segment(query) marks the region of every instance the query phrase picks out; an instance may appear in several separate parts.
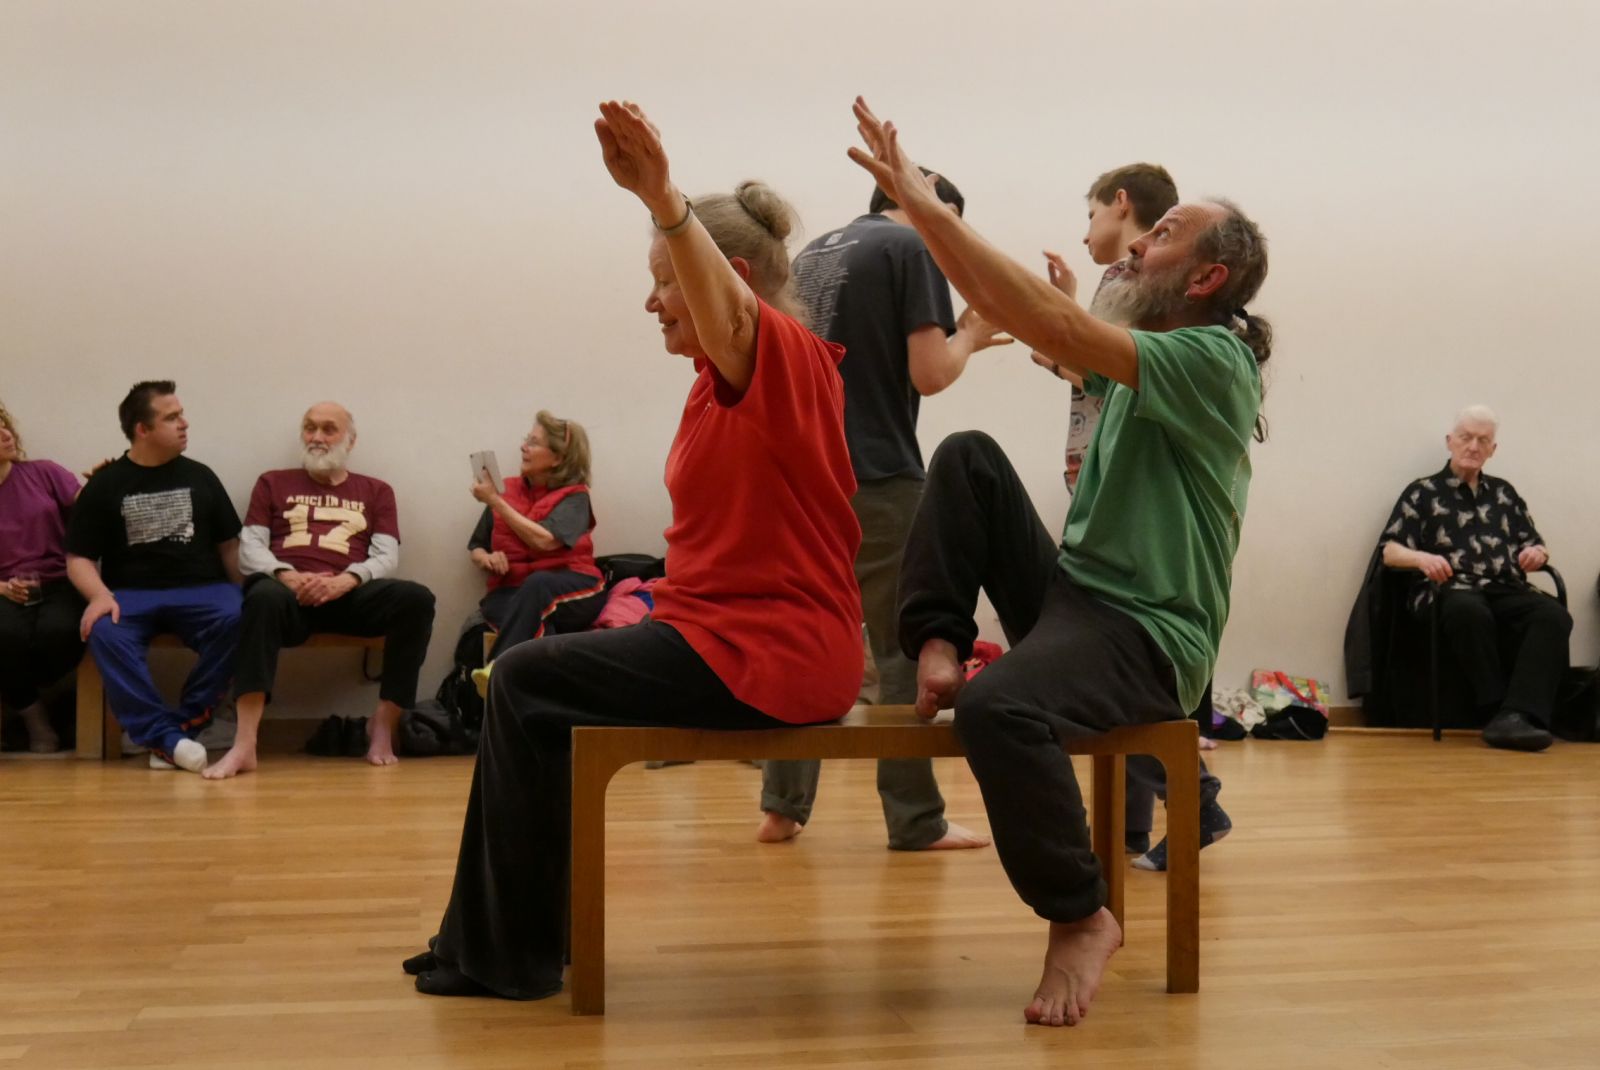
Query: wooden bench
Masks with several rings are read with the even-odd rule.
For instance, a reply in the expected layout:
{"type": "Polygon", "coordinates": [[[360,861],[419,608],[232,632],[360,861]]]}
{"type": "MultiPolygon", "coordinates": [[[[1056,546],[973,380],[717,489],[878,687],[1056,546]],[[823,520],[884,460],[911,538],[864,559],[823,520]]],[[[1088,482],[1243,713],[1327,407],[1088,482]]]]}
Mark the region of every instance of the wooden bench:
{"type": "MultiPolygon", "coordinates": [[[[81,759],[119,759],[122,752],[122,730],[106,700],[102,677],[91,654],[86,651],[77,669],[76,686],[77,757],[81,759]]],[[[382,637],[364,637],[318,633],[299,646],[285,649],[360,649],[363,653],[363,675],[370,682],[379,678],[369,670],[368,660],[373,651],[383,651],[382,637]]],[[[176,635],[164,634],[155,637],[150,645],[154,649],[177,649],[183,645],[176,635]]]]}
{"type": "MultiPolygon", "coordinates": [[[[571,966],[568,977],[574,1015],[605,1013],[605,802],[608,783],[622,766],[647,760],[794,759],[963,757],[964,753],[947,716],[932,723],[921,722],[907,705],[860,708],[836,724],[788,729],[733,731],[667,728],[579,727],[572,732],[571,966]]],[[[1199,773],[1197,725],[1190,720],[1124,728],[1071,742],[1064,748],[1069,755],[1092,755],[1091,828],[1093,845],[1108,887],[1107,907],[1121,925],[1124,915],[1125,755],[1150,753],[1164,763],[1168,781],[1167,992],[1197,993],[1199,982],[1199,773]]]]}

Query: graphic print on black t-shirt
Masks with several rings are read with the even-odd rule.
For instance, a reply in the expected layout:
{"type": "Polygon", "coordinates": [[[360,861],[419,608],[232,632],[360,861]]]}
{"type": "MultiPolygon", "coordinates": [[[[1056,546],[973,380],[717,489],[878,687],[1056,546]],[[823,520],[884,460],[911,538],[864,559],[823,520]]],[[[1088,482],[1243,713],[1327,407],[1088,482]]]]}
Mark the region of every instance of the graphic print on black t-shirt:
{"type": "Polygon", "coordinates": [[[167,540],[187,544],[193,540],[195,529],[191,489],[185,488],[149,493],[128,495],[122,499],[121,508],[126,534],[126,544],[131,547],[167,540]]]}
{"type": "Polygon", "coordinates": [[[838,368],[845,387],[845,429],[855,475],[862,482],[898,476],[921,478],[925,472],[915,431],[921,398],[910,378],[908,338],[913,331],[936,325],[948,334],[956,328],[948,284],[915,229],[872,213],[814,240],[794,259],[793,274],[797,295],[807,309],[811,328],[821,337],[846,349],[838,368]]]}
{"type": "Polygon", "coordinates": [[[70,554],[99,561],[102,578],[111,589],[165,589],[227,581],[228,577],[217,548],[221,543],[237,538],[241,526],[225,489],[210,468],[182,456],[155,467],[136,464],[126,455],[98,470],[82,489],[69,519],[65,542],[70,554]]]}
{"type": "Polygon", "coordinates": [[[849,278],[846,250],[858,244],[856,240],[845,240],[846,232],[841,230],[828,235],[806,251],[810,256],[805,269],[796,276],[796,297],[808,311],[811,330],[825,338],[830,337],[838,295],[849,278]]]}

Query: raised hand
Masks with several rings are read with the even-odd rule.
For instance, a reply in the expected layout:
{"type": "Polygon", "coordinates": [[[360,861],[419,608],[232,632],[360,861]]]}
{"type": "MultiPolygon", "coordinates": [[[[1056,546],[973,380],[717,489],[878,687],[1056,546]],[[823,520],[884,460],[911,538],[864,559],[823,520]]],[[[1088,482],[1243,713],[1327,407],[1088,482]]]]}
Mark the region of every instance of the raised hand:
{"type": "Polygon", "coordinates": [[[499,491],[490,480],[486,470],[481,470],[479,478],[471,485],[470,492],[477,501],[484,504],[491,504],[499,495],[499,491]]]}
{"type": "Polygon", "coordinates": [[[1076,302],[1078,283],[1076,276],[1059,253],[1046,250],[1043,253],[1047,263],[1047,272],[1050,284],[1076,302]]]}
{"type": "Polygon", "coordinates": [[[974,308],[968,307],[957,320],[957,332],[966,334],[970,338],[972,352],[977,352],[990,347],[1010,344],[1015,340],[985,319],[974,308]]]}
{"type": "Polygon", "coordinates": [[[901,207],[911,211],[916,207],[938,207],[940,203],[934,188],[935,176],[925,176],[899,145],[897,129],[892,122],[879,120],[859,95],[852,106],[858,129],[867,150],[855,147],[848,150],[849,157],[872,175],[879,187],[901,207]]]}
{"type": "MultiPolygon", "coordinates": [[[[681,209],[682,205],[673,205],[675,197],[669,171],[669,162],[661,142],[659,131],[633,102],[606,101],[599,105],[601,116],[594,124],[606,168],[617,185],[639,197],[654,214],[657,208],[669,207],[681,209]]],[[[679,220],[675,216],[665,219],[656,216],[661,226],[670,226],[679,220]]]]}

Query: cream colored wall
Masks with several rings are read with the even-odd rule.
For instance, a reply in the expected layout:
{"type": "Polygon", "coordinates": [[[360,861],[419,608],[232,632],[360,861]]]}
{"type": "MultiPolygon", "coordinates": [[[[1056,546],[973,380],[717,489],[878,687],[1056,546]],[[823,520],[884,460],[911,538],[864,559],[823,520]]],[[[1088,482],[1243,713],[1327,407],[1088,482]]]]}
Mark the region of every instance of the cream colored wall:
{"type": "MultiPolygon", "coordinates": [[[[80,466],[119,447],[113,407],[136,378],[175,376],[193,420],[191,455],[215,467],[242,507],[259,470],[293,462],[295,420],[307,402],[329,395],[360,417],[359,467],[395,483],[403,512],[405,573],[437,591],[441,613],[424,689],[443,671],[455,626],[481,591],[462,547],[477,512],[466,491],[468,451],[493,446],[506,464],[537,407],[582,420],[593,434],[599,550],[659,550],[668,509],[659,476],[689,369],[661,353],[653,319],[644,314],[646,217],[602,172],[589,124],[598,98],[640,99],[663,128],[680,183],[692,193],[762,176],[789,194],[813,235],[860,212],[869,186],[843,153],[855,137],[847,106],[858,91],[901,124],[909,147],[964,187],[973,224],[1029,264],[1049,245],[1093,279],[1081,245],[1082,191],[1099,171],[1141,157],[1165,162],[1190,196],[1221,192],[1242,202],[1273,239],[1273,273],[1258,304],[1277,324],[1269,444],[1260,450],[1219,679],[1236,685],[1256,663],[1342,680],[1341,632],[1372,541],[1401,484],[1443,462],[1439,439],[1459,405],[1486,400],[1504,417],[1497,470],[1528,498],[1575,593],[1574,658],[1595,660],[1596,491],[1595,370],[1583,318],[1595,286],[1596,189],[1594,6],[1576,3],[1104,4],[615,3],[565,4],[10,0],[0,11],[0,391],[20,418],[34,453],[80,466]]],[[[925,448],[958,427],[986,428],[1008,448],[1052,527],[1065,514],[1060,475],[1066,396],[1016,350],[979,356],[964,380],[924,407],[925,448]]],[[[347,668],[290,663],[280,693],[286,710],[361,712],[371,693],[346,686],[347,668]]]]}

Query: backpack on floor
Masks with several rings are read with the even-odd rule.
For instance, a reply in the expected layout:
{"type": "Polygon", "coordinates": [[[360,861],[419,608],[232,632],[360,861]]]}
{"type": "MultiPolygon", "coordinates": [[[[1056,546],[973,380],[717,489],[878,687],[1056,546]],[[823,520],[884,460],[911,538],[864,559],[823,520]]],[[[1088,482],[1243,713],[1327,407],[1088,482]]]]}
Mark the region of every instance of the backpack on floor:
{"type": "Polygon", "coordinates": [[[1251,730],[1251,736],[1256,739],[1297,740],[1320,740],[1327,734],[1328,719],[1324,713],[1313,707],[1294,704],[1268,714],[1265,722],[1257,725],[1251,730]]]}
{"type": "Polygon", "coordinates": [[[416,756],[475,754],[477,750],[484,713],[484,704],[471,677],[471,670],[461,665],[454,665],[441,683],[434,699],[425,701],[404,713],[400,725],[401,746],[405,754],[416,756]]]}
{"type": "Polygon", "coordinates": [[[1569,669],[1559,695],[1550,730],[1559,738],[1571,742],[1600,742],[1600,670],[1585,668],[1569,669]]]}

